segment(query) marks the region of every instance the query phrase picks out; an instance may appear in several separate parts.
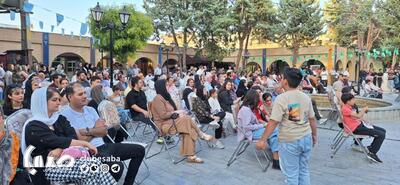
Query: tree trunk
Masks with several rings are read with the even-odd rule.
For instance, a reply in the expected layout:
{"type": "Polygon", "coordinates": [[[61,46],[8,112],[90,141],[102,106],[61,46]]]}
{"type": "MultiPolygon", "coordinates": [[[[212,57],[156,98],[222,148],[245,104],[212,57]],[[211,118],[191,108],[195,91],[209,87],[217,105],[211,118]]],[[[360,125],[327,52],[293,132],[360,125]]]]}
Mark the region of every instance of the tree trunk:
{"type": "Polygon", "coordinates": [[[186,60],[187,50],[188,42],[187,37],[188,39],[187,34],[187,30],[185,27],[184,32],[184,39],[183,50],[183,54],[181,64],[181,70],[184,72],[186,72],[187,69],[186,64],[186,60]]]}
{"type": "Polygon", "coordinates": [[[293,62],[292,65],[294,65],[289,67],[297,67],[297,61],[299,53],[299,48],[301,48],[297,45],[296,44],[293,48],[293,56],[292,54],[293,58],[293,62]]]}
{"type": "Polygon", "coordinates": [[[236,70],[237,70],[241,67],[243,66],[240,66],[242,57],[243,49],[243,48],[245,37],[240,37],[239,35],[239,48],[236,59],[236,70]]]}
{"type": "MultiPolygon", "coordinates": [[[[251,29],[250,29],[246,37],[244,48],[244,49],[245,54],[244,52],[245,56],[247,51],[248,53],[248,48],[249,38],[251,34],[251,29]]],[[[247,67],[246,66],[246,63],[245,63],[247,59],[245,59],[242,57],[243,58],[242,63],[243,68],[247,67]]]]}

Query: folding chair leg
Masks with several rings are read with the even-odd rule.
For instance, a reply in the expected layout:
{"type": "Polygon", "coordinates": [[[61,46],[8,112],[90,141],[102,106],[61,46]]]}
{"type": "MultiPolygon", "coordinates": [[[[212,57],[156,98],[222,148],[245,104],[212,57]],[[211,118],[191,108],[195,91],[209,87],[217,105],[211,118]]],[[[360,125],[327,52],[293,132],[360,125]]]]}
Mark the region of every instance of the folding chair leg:
{"type": "Polygon", "coordinates": [[[360,138],[355,138],[354,136],[354,139],[357,143],[362,149],[363,152],[369,161],[372,161],[367,157],[368,155],[369,150],[368,152],[368,150],[362,143],[359,139],[360,138]]]}
{"type": "Polygon", "coordinates": [[[135,180],[135,184],[139,185],[143,183],[150,175],[150,169],[146,162],[146,161],[145,157],[142,162],[144,165],[146,169],[146,174],[143,178],[143,179],[139,181],[140,180],[135,180]]]}
{"type": "Polygon", "coordinates": [[[244,140],[242,141],[241,141],[228,161],[227,166],[228,167],[236,161],[239,157],[246,149],[249,145],[250,143],[248,141],[244,140]]]}
{"type": "Polygon", "coordinates": [[[343,136],[343,130],[339,131],[338,133],[333,140],[331,145],[331,149],[334,149],[336,146],[339,140],[341,140],[341,139],[343,136]]]}
{"type": "Polygon", "coordinates": [[[333,151],[333,154],[332,152],[331,158],[333,158],[333,157],[341,147],[345,141],[346,141],[348,137],[342,137],[342,138],[339,142],[337,146],[333,151]]]}
{"type": "Polygon", "coordinates": [[[253,150],[256,158],[263,172],[266,172],[268,168],[269,167],[271,162],[271,158],[269,156],[268,152],[265,150],[260,151],[263,155],[265,159],[267,162],[267,164],[265,165],[263,165],[258,155],[258,152],[254,144],[253,150]]]}

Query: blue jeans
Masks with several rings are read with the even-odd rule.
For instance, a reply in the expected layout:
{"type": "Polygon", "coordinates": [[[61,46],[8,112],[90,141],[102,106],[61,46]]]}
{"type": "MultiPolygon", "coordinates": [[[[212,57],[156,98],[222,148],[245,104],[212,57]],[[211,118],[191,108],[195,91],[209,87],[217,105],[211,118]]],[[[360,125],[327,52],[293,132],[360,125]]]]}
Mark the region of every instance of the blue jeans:
{"type": "Polygon", "coordinates": [[[283,141],[279,142],[279,150],[280,166],[283,173],[285,177],[285,181],[287,185],[310,185],[309,161],[311,154],[312,142],[312,138],[310,134],[298,140],[290,142],[285,142],[283,141]]]}
{"type": "MultiPolygon", "coordinates": [[[[278,152],[279,148],[278,145],[278,136],[279,130],[280,129],[276,128],[275,129],[268,139],[267,141],[270,148],[272,152],[278,152]]],[[[257,140],[261,138],[265,130],[265,128],[261,128],[257,130],[254,130],[253,133],[253,137],[251,137],[255,140],[257,140]]]]}

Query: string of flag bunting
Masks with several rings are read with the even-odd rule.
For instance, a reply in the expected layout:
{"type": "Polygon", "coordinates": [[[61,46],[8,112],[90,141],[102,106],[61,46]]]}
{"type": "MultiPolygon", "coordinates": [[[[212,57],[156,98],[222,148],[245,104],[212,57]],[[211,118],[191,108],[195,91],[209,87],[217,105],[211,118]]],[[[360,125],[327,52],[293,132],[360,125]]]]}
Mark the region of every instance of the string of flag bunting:
{"type": "MultiPolygon", "coordinates": [[[[54,33],[55,29],[61,25],[62,26],[62,24],[65,20],[66,19],[73,21],[79,24],[80,24],[79,40],[80,38],[88,33],[88,24],[80,21],[71,17],[64,15],[49,9],[38,5],[27,2],[25,2],[23,7],[23,11],[28,12],[32,12],[34,8],[38,8],[45,11],[50,13],[55,14],[56,25],[52,24],[50,24],[50,33],[54,33]]],[[[44,28],[46,24],[43,20],[39,20],[28,16],[26,20],[26,24],[30,26],[32,30],[34,25],[31,23],[31,19],[38,23],[39,27],[39,29],[43,31],[44,28]]],[[[16,17],[16,12],[12,11],[10,11],[10,19],[11,21],[15,21],[16,17]]],[[[92,37],[92,40],[93,44],[96,43],[100,44],[100,39],[99,39],[92,37]]],[[[66,33],[66,29],[62,27],[61,27],[61,34],[64,36],[66,33]]],[[[70,37],[74,37],[74,33],[72,30],[70,33],[70,37]]]]}

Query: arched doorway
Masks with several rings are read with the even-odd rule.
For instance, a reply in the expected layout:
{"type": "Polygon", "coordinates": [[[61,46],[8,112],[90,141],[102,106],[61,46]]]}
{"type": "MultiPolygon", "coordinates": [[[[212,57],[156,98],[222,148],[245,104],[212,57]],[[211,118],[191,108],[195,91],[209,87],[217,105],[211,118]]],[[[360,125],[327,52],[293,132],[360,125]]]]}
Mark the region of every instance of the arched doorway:
{"type": "Polygon", "coordinates": [[[289,64],[285,61],[281,60],[277,60],[270,64],[269,68],[268,69],[269,73],[279,74],[283,74],[284,69],[287,67],[289,67],[289,64]]]}
{"type": "Polygon", "coordinates": [[[78,66],[83,66],[78,64],[86,63],[85,62],[81,56],[77,54],[73,53],[63,53],[59,55],[51,62],[53,63],[64,64],[62,65],[66,67],[64,69],[65,73],[69,76],[72,76],[77,69],[78,66]]]}
{"type": "Polygon", "coordinates": [[[171,72],[175,70],[175,67],[178,63],[178,61],[174,59],[169,59],[165,61],[163,65],[163,72],[166,73],[167,71],[167,67],[170,72],[171,72]]]}
{"type": "Polygon", "coordinates": [[[258,70],[259,69],[261,69],[261,67],[258,63],[254,62],[250,62],[248,63],[247,63],[245,67],[246,67],[246,71],[249,72],[254,72],[258,70]]]}
{"type": "Polygon", "coordinates": [[[338,60],[335,64],[335,69],[334,67],[335,71],[342,71],[343,69],[343,65],[341,60],[338,60]]]}
{"type": "Polygon", "coordinates": [[[149,73],[150,73],[154,74],[154,70],[152,61],[148,58],[144,57],[140,58],[139,58],[135,63],[137,66],[145,76],[146,75],[149,73]]]}

